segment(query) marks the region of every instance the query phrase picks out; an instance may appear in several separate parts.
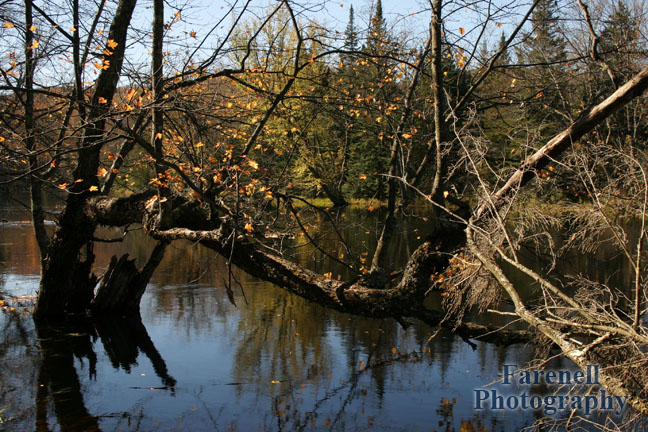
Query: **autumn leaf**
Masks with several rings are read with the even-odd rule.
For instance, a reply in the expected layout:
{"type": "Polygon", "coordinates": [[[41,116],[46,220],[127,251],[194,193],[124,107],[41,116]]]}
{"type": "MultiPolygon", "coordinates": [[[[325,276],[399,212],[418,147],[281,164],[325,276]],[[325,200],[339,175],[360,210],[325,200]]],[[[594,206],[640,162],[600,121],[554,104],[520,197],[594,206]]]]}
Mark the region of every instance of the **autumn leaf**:
{"type": "Polygon", "coordinates": [[[281,382],[277,380],[272,380],[271,383],[274,384],[278,384],[281,382]]]}
{"type": "Polygon", "coordinates": [[[365,180],[367,179],[367,175],[365,174],[360,174],[359,179],[361,180],[365,180]]]}
{"type": "Polygon", "coordinates": [[[72,25],[69,29],[71,32],[75,32],[77,29],[74,27],[72,25]]]}
{"type": "Polygon", "coordinates": [[[126,95],[126,98],[129,100],[131,100],[134,95],[135,95],[136,91],[134,88],[131,88],[126,95]]]}
{"type": "Polygon", "coordinates": [[[107,44],[108,47],[112,49],[116,48],[118,46],[118,42],[117,42],[112,39],[108,39],[107,44]]]}
{"type": "Polygon", "coordinates": [[[37,27],[35,25],[31,25],[29,28],[29,30],[33,32],[34,31],[36,31],[37,27]]]}
{"type": "Polygon", "coordinates": [[[98,97],[98,103],[102,104],[106,104],[108,100],[103,97],[98,97]]]}
{"type": "Polygon", "coordinates": [[[57,187],[62,190],[65,190],[68,186],[70,184],[66,183],[62,183],[57,186],[57,187]]]}
{"type": "Polygon", "coordinates": [[[368,207],[368,211],[371,212],[372,212],[376,209],[370,204],[368,207]]]}
{"type": "Polygon", "coordinates": [[[253,226],[252,226],[249,222],[245,224],[244,229],[249,233],[253,232],[254,230],[253,226]]]}
{"type": "Polygon", "coordinates": [[[109,152],[107,155],[107,158],[110,160],[115,159],[116,156],[112,153],[109,152]]]}
{"type": "Polygon", "coordinates": [[[465,29],[464,27],[460,27],[459,30],[460,34],[463,35],[465,34],[465,29]]]}
{"type": "Polygon", "coordinates": [[[98,187],[94,185],[92,185],[91,187],[90,185],[89,191],[92,192],[98,191],[98,187]]]}
{"type": "Polygon", "coordinates": [[[256,170],[258,169],[258,163],[256,161],[252,160],[248,160],[248,165],[252,168],[256,170]]]}
{"type": "Polygon", "coordinates": [[[542,92],[538,92],[535,96],[535,98],[541,98],[543,96],[543,92],[541,91],[542,92]]]}
{"type": "Polygon", "coordinates": [[[97,175],[98,177],[102,177],[106,175],[108,172],[108,170],[107,169],[102,167],[98,170],[97,175]]]}
{"type": "Polygon", "coordinates": [[[197,35],[195,31],[191,31],[190,34],[190,35],[192,38],[196,38],[197,35]]]}
{"type": "Polygon", "coordinates": [[[14,24],[10,22],[6,21],[4,23],[4,27],[7,28],[13,28],[14,26],[14,24]]]}

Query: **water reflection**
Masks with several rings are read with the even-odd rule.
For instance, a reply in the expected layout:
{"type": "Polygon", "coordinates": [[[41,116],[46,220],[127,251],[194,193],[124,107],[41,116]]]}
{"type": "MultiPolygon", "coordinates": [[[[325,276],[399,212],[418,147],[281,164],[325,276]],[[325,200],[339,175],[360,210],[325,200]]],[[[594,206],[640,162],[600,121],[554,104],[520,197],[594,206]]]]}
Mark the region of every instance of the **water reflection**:
{"type": "MultiPolygon", "coordinates": [[[[427,344],[431,329],[418,323],[405,329],[392,320],[371,320],[327,310],[235,270],[235,276],[243,288],[235,288],[236,307],[229,303],[224,287],[226,267],[222,259],[205,249],[184,241],[171,244],[141,302],[141,319],[80,320],[55,327],[35,327],[26,308],[0,310],[0,322],[3,338],[0,342],[0,428],[11,430],[220,430],[517,430],[535,421],[535,413],[475,413],[472,390],[496,380],[504,363],[524,364],[530,354],[527,348],[519,346],[504,348],[478,343],[475,349],[445,331],[427,344]]],[[[0,297],[35,294],[38,284],[38,255],[29,226],[15,223],[0,225],[0,297]]],[[[98,275],[113,255],[128,253],[142,266],[155,246],[140,231],[132,231],[119,243],[98,244],[95,249],[98,275]]],[[[359,216],[343,229],[342,235],[360,255],[374,247],[373,216],[359,216]]],[[[311,245],[293,250],[301,261],[319,270],[324,269],[320,254],[311,245]]],[[[425,233],[415,232],[416,226],[401,226],[410,233],[409,239],[398,244],[393,256],[406,256],[425,233]]],[[[326,242],[333,236],[323,219],[310,233],[326,242]]],[[[122,237],[120,230],[101,230],[96,235],[108,239],[122,237]]]]}

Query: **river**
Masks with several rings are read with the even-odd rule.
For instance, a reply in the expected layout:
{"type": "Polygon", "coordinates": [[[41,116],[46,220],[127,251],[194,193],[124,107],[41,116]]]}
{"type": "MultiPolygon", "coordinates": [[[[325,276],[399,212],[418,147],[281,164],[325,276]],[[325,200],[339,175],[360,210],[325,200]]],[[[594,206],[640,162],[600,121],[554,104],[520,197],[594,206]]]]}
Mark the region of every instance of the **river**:
{"type": "MultiPolygon", "coordinates": [[[[542,410],[475,410],[475,388],[502,388],[496,382],[506,364],[524,365],[533,355],[533,348],[521,345],[503,347],[477,342],[468,343],[444,330],[428,342],[434,330],[417,323],[405,329],[393,320],[368,319],[328,310],[240,272],[234,274],[240,285],[234,287],[235,306],[229,302],[224,286],[227,275],[225,261],[208,250],[182,241],[172,244],[141,301],[141,321],[117,317],[102,321],[82,319],[55,327],[36,328],[30,316],[30,305],[39,283],[39,259],[27,212],[15,200],[3,200],[0,211],[0,328],[0,430],[87,430],[288,431],[305,430],[444,431],[519,430],[543,416],[542,410]]],[[[98,274],[113,254],[127,251],[142,264],[152,246],[141,232],[134,231],[122,242],[97,245],[98,274]]],[[[375,235],[365,230],[366,219],[347,229],[356,246],[370,248],[375,235]]],[[[411,237],[399,243],[401,248],[412,249],[420,235],[415,220],[407,227],[411,237]]],[[[548,364],[553,369],[572,368],[559,357],[548,364]]],[[[313,250],[304,252],[303,261],[314,260],[313,250]]],[[[117,237],[118,231],[105,230],[103,237],[117,237]]],[[[533,386],[530,391],[542,393],[542,386],[533,386]]]]}

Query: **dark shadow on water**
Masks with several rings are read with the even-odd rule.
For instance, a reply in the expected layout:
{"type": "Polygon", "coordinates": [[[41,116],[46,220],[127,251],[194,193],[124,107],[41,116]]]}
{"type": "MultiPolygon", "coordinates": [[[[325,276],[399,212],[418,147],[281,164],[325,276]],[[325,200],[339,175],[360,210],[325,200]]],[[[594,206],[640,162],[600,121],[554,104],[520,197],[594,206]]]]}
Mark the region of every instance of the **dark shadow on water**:
{"type": "Polygon", "coordinates": [[[61,323],[44,325],[36,324],[36,333],[40,348],[41,358],[37,381],[38,385],[36,396],[36,431],[49,431],[51,422],[55,417],[61,431],[100,431],[99,419],[88,411],[84,401],[80,377],[75,363],[75,359],[86,365],[90,379],[96,379],[97,355],[95,351],[95,342],[100,339],[106,353],[114,368],[130,372],[132,366],[136,365],[139,353],[144,354],[151,362],[155,371],[162,383],[161,388],[173,392],[177,382],[169,373],[165,362],[154,345],[144,325],[139,317],[123,317],[91,318],[83,317],[61,323]]]}

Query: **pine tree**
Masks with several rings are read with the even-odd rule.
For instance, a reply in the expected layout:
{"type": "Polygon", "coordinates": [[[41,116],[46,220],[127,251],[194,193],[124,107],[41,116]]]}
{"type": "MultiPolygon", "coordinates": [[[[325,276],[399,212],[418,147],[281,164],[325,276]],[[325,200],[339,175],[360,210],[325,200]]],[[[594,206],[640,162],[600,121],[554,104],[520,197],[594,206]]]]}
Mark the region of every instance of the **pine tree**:
{"type": "Polygon", "coordinates": [[[345,34],[344,51],[358,51],[358,39],[357,32],[354,21],[354,9],[351,5],[349,13],[349,20],[347,26],[345,30],[345,34]]]}
{"type": "Polygon", "coordinates": [[[541,141],[557,133],[564,120],[564,115],[569,115],[569,105],[567,84],[569,80],[567,68],[566,41],[560,32],[561,24],[558,18],[558,8],[556,0],[541,0],[531,16],[532,32],[525,35],[524,42],[521,49],[518,53],[518,59],[529,67],[524,68],[524,73],[512,84],[519,88],[518,97],[523,100],[529,127],[536,130],[538,137],[541,141]]]}

